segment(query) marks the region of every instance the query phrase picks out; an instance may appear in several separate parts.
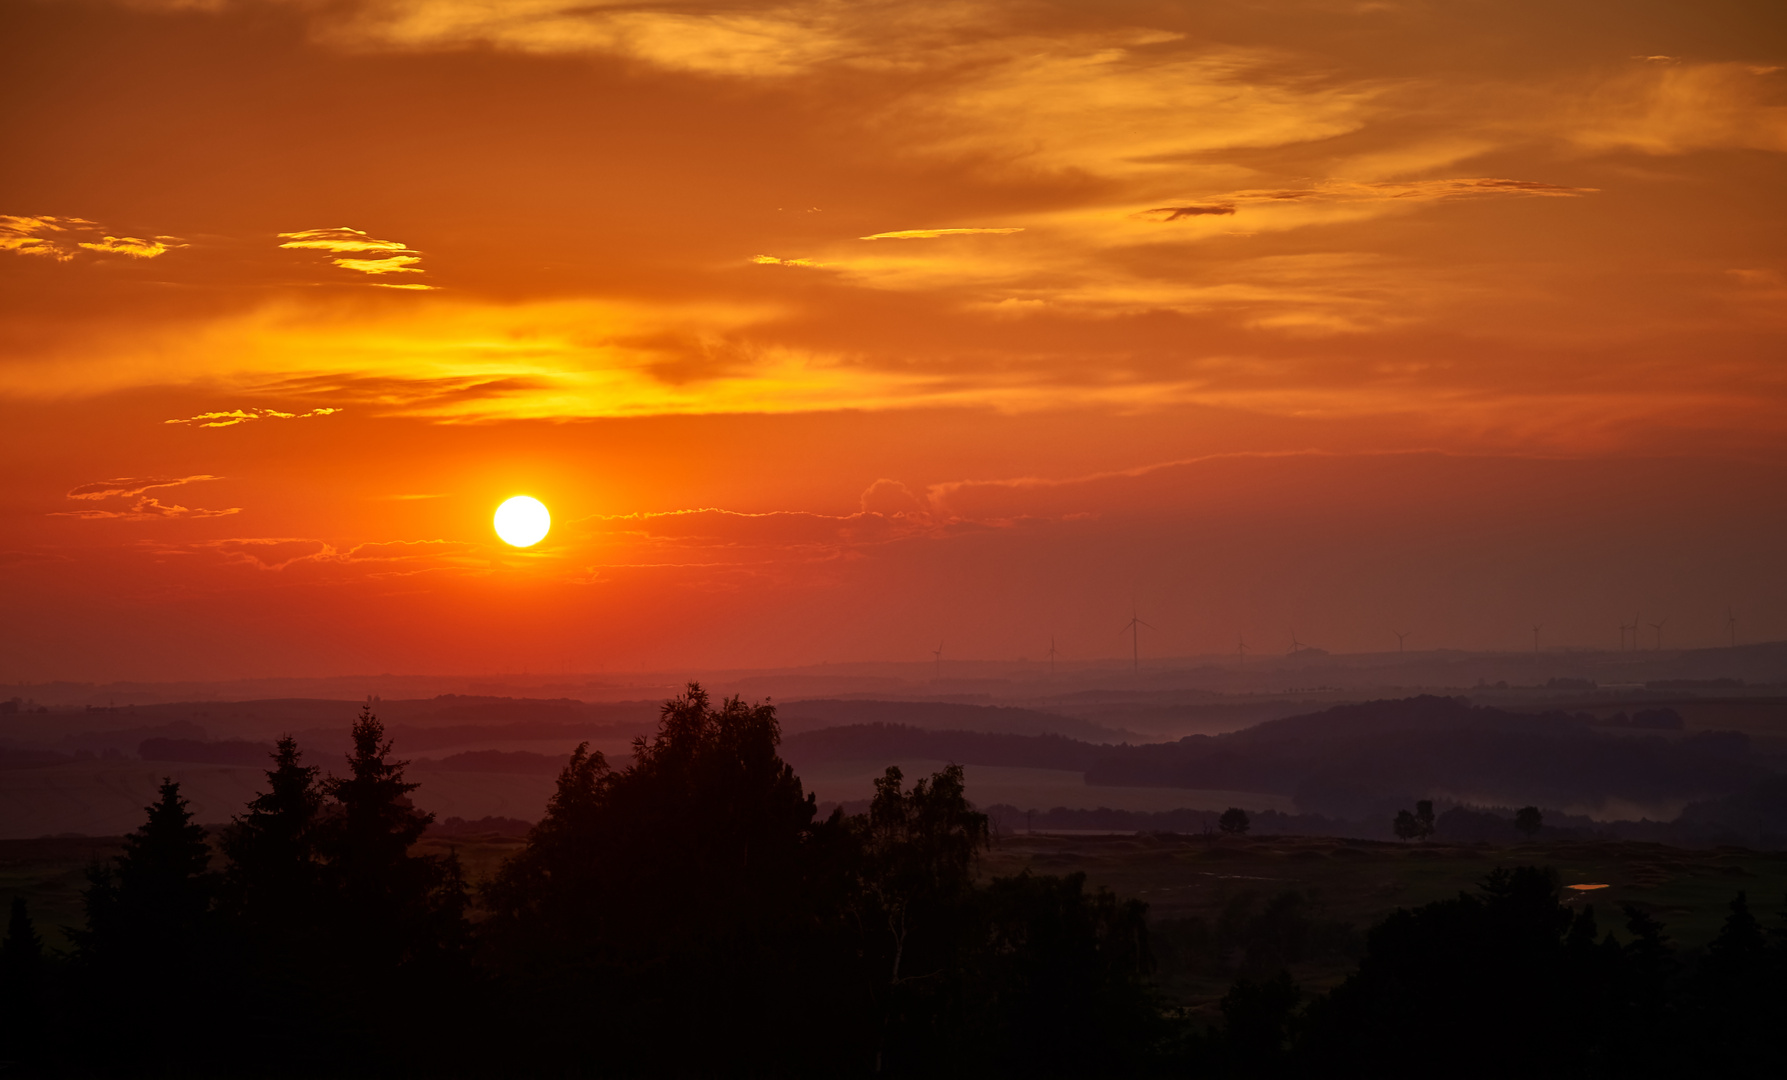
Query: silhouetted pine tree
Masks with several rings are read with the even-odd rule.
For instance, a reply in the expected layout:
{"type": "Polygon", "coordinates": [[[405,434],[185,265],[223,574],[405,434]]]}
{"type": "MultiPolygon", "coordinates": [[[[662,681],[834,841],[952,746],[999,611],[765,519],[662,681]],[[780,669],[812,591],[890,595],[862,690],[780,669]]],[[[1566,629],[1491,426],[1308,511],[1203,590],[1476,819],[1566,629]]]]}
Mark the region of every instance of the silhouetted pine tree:
{"type": "Polygon", "coordinates": [[[348,968],[382,973],[411,962],[435,960],[464,949],[466,893],[456,857],[443,859],[409,854],[435,816],[415,808],[408,795],[420,785],[404,780],[407,761],[391,761],[392,746],[368,704],[354,724],[348,777],[330,779],[324,786],[333,803],[319,838],[319,849],[326,859],[325,879],[332,893],[338,938],[346,950],[341,959],[348,968]]]}
{"type": "Polygon", "coordinates": [[[164,777],[158,802],[146,808],[147,822],[124,840],[124,851],[111,866],[95,865],[89,872],[90,885],[85,895],[86,928],[74,934],[86,998],[80,1016],[93,1026],[87,1043],[100,1057],[126,1055],[147,1069],[197,1059],[205,1052],[183,1020],[194,1010],[205,1010],[224,988],[219,985],[223,962],[213,911],[214,879],[208,870],[210,856],[204,828],[194,823],[178,783],[164,777]]]}
{"type": "Polygon", "coordinates": [[[275,766],[266,772],[268,789],[249,803],[247,814],[236,817],[219,845],[230,862],[224,873],[224,898],[230,914],[256,938],[258,948],[292,940],[292,932],[314,917],[321,869],[317,856],[318,826],[324,797],[318,782],[319,767],[301,765],[302,753],[289,735],[280,739],[272,756],[275,766]]]}
{"type": "Polygon", "coordinates": [[[164,777],[158,802],[146,808],[147,821],[123,841],[124,852],[112,866],[97,865],[89,871],[90,885],[85,895],[87,926],[76,938],[83,958],[100,963],[158,963],[190,954],[195,942],[207,937],[211,929],[214,882],[208,871],[210,856],[204,828],[192,822],[187,801],[179,796],[180,784],[164,777]]]}
{"type": "Polygon", "coordinates": [[[0,944],[0,1061],[34,1058],[39,1047],[44,1016],[45,962],[42,939],[36,932],[23,897],[15,897],[11,903],[6,936],[0,944]]]}
{"type": "Polygon", "coordinates": [[[1782,987],[1780,958],[1773,954],[1762,926],[1749,909],[1746,894],[1741,891],[1732,901],[1721,931],[1709,947],[1697,975],[1698,1028],[1705,1041],[1702,1049],[1706,1062],[1727,1075],[1778,1075],[1787,1070],[1787,988],[1782,987]]]}

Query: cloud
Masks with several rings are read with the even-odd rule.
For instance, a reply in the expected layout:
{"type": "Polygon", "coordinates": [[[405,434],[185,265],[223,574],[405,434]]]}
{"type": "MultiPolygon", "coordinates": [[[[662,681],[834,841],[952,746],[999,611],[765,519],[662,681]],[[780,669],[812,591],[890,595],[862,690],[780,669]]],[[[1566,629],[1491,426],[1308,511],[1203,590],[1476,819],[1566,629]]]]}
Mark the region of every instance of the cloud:
{"type": "Polygon", "coordinates": [[[188,418],[166,420],[163,424],[174,425],[196,424],[205,428],[221,428],[259,420],[276,419],[297,419],[335,415],[345,410],[337,407],[323,407],[300,413],[285,412],[269,408],[255,408],[205,412],[188,418]]]}
{"type": "Polygon", "coordinates": [[[242,512],[240,507],[213,510],[200,508],[195,509],[175,504],[165,504],[150,496],[141,496],[125,510],[88,509],[73,511],[53,512],[48,516],[64,516],[87,519],[158,520],[181,518],[201,519],[228,516],[242,512]]]}
{"type": "Polygon", "coordinates": [[[381,578],[450,571],[484,573],[490,564],[478,545],[446,540],[424,540],[369,542],[346,546],[319,539],[292,537],[240,537],[196,542],[175,550],[215,553],[227,562],[263,571],[293,573],[301,570],[328,578],[381,578]]]}
{"type": "Polygon", "coordinates": [[[998,228],[951,228],[906,230],[885,232],[859,237],[863,240],[896,239],[926,239],[962,235],[1000,235],[1011,234],[1026,231],[1021,227],[1000,227],[998,228]]]}
{"type": "Polygon", "coordinates": [[[279,245],[282,249],[299,249],[318,250],[336,253],[359,253],[372,252],[405,253],[410,251],[407,245],[397,241],[379,240],[362,231],[346,227],[305,230],[277,234],[279,238],[288,241],[279,245]]]}
{"type": "MultiPolygon", "coordinates": [[[[1216,212],[1233,212],[1236,203],[1271,204],[1276,203],[1321,202],[1431,201],[1503,196],[1574,197],[1595,193],[1600,189],[1568,186],[1535,181],[1500,178],[1478,177],[1399,182],[1363,182],[1340,179],[1327,181],[1310,188],[1296,189],[1234,191],[1221,196],[1229,210],[1216,212]]],[[[1159,210],[1144,212],[1153,215],[1159,210]]]]}
{"type": "Polygon", "coordinates": [[[139,259],[155,258],[172,249],[186,246],[179,237],[159,236],[151,240],[105,234],[96,240],[79,240],[78,236],[102,233],[101,227],[93,221],[75,217],[0,215],[0,251],[46,257],[59,262],[70,262],[83,250],[102,255],[122,255],[139,259]]]}
{"type": "Polygon", "coordinates": [[[101,500],[109,498],[137,496],[154,489],[179,486],[190,483],[223,479],[206,473],[177,478],[160,477],[138,478],[117,478],[80,485],[67,492],[67,497],[72,499],[101,500]]]}
{"type": "Polygon", "coordinates": [[[187,247],[175,237],[161,236],[152,240],[106,235],[98,242],[81,242],[78,247],[95,252],[126,255],[135,258],[152,258],[160,256],[172,248],[187,247]]]}
{"type": "Polygon", "coordinates": [[[338,258],[331,260],[336,266],[363,273],[376,275],[390,273],[420,273],[424,271],[412,268],[421,260],[417,257],[408,255],[396,255],[378,259],[338,258]]]}
{"type": "Polygon", "coordinates": [[[1233,203],[1213,205],[1191,205],[1155,208],[1141,212],[1139,216],[1150,217],[1154,220],[1171,222],[1186,217],[1232,215],[1237,211],[1233,203]]]}
{"type": "MultiPolygon", "coordinates": [[[[326,252],[336,256],[330,260],[335,266],[359,273],[375,276],[396,273],[425,273],[417,265],[420,261],[420,253],[402,242],[378,239],[365,232],[345,227],[303,230],[277,234],[284,242],[278,246],[283,249],[311,250],[326,252]],[[374,255],[378,257],[356,257],[374,255]]],[[[417,289],[430,289],[425,285],[402,285],[393,287],[417,289]]]]}
{"type": "Polygon", "coordinates": [[[188,507],[167,503],[145,493],[157,489],[175,487],[196,482],[223,479],[215,475],[199,474],[185,477],[160,477],[116,478],[80,485],[67,492],[67,497],[75,500],[100,501],[116,498],[135,500],[127,507],[120,509],[88,509],[54,512],[49,515],[93,519],[150,520],[181,518],[208,518],[226,516],[241,512],[241,507],[215,510],[188,507]]]}
{"type": "Polygon", "coordinates": [[[10,251],[20,254],[45,256],[59,261],[69,261],[76,254],[69,245],[44,234],[66,232],[71,227],[89,227],[94,223],[78,218],[61,218],[50,216],[26,216],[0,215],[0,251],[10,251]]]}
{"type": "Polygon", "coordinates": [[[1787,104],[1782,104],[1779,80],[1771,77],[1781,69],[1736,62],[1696,63],[1658,61],[1636,68],[1572,97],[1564,122],[1569,138],[1590,150],[1632,150],[1660,156],[1723,148],[1787,152],[1787,104]]]}
{"type": "Polygon", "coordinates": [[[793,267],[816,268],[822,268],[830,264],[823,263],[806,258],[785,259],[767,255],[757,255],[750,258],[751,263],[762,265],[773,265],[793,267]]]}

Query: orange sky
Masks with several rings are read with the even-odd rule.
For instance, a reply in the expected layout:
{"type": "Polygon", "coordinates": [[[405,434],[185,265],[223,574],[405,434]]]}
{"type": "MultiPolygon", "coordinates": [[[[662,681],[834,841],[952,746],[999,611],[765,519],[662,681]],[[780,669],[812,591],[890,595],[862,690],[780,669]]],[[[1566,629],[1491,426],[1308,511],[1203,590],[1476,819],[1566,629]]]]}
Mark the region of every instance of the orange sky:
{"type": "Polygon", "coordinates": [[[1257,0],[1225,3],[570,3],[565,0],[5,0],[0,28],[0,681],[747,665],[928,657],[940,639],[958,657],[1119,654],[1133,598],[1163,654],[1288,647],[1289,636],[1348,651],[1395,645],[1521,648],[1538,622],[1555,645],[1615,645],[1620,618],[1668,616],[1667,644],[1715,645],[1734,610],[1743,638],[1787,637],[1787,366],[1787,22],[1776,3],[1257,0]],[[525,554],[495,540],[489,513],[519,491],[553,508],[554,533],[525,554]]]}

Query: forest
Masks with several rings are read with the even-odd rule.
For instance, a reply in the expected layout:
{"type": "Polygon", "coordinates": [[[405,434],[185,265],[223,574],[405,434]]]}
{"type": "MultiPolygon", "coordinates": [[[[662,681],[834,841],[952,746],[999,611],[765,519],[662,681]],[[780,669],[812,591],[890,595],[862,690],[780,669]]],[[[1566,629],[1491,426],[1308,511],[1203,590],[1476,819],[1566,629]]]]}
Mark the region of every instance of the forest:
{"type": "Polygon", "coordinates": [[[1678,949],[1655,914],[1566,903],[1555,871],[1532,865],[1499,866],[1457,897],[1401,909],[1368,928],[1304,918],[1294,893],[1218,927],[1153,921],[1143,901],[1089,886],[1085,874],[982,873],[994,830],[967,798],[959,765],[911,781],[890,766],[865,813],[822,815],[782,753],[775,708],[710,696],[691,683],[618,770],[585,743],[570,756],[542,818],[492,878],[472,885],[457,858],[417,852],[432,818],[410,802],[416,787],[371,705],[353,723],[345,775],[325,775],[290,735],[276,743],[260,795],[215,836],[195,822],[177,783],[168,780],[117,858],[93,864],[71,950],[49,950],[23,899],[13,903],[0,953],[0,1059],[17,1076],[1127,1076],[1294,1077],[1779,1075],[1787,1066],[1787,910],[1734,888],[1721,931],[1706,948],[1678,949]],[[1237,975],[1214,1013],[1185,1009],[1162,979],[1162,968],[1187,961],[1237,975]],[[1344,979],[1320,992],[1297,984],[1288,966],[1311,949],[1342,949],[1355,960],[1344,979]]]}

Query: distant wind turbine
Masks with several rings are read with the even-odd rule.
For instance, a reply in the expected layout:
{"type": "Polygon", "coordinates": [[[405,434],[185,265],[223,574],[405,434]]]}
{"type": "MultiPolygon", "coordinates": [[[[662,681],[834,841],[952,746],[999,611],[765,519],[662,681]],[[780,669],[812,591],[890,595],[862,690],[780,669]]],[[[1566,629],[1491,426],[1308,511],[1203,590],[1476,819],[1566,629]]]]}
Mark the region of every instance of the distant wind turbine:
{"type": "Polygon", "coordinates": [[[1132,634],[1133,669],[1139,673],[1139,629],[1143,627],[1156,630],[1158,629],[1139,619],[1139,615],[1132,611],[1132,618],[1118,633],[1128,632],[1132,634]]]}
{"type": "Polygon", "coordinates": [[[1399,646],[1399,654],[1405,652],[1404,644],[1405,640],[1412,632],[1400,632],[1392,630],[1392,633],[1397,637],[1399,646]]]}
{"type": "Polygon", "coordinates": [[[1237,649],[1240,659],[1240,664],[1244,667],[1247,648],[1244,638],[1244,634],[1238,637],[1237,649]]]}
{"type": "Polygon", "coordinates": [[[1656,623],[1647,624],[1655,631],[1656,637],[1656,647],[1659,652],[1662,648],[1661,643],[1661,634],[1663,626],[1666,624],[1668,616],[1665,616],[1662,620],[1656,623]]]}
{"type": "Polygon", "coordinates": [[[943,642],[940,641],[939,646],[933,651],[935,667],[934,682],[940,681],[941,671],[941,657],[943,650],[943,642]]]}
{"type": "Polygon", "coordinates": [[[1539,635],[1543,625],[1535,625],[1532,629],[1534,640],[1534,650],[1536,654],[1540,652],[1540,642],[1539,635]]]}
{"type": "Polygon", "coordinates": [[[1289,651],[1290,655],[1294,655],[1305,648],[1297,637],[1293,626],[1291,629],[1291,635],[1292,645],[1289,651]]]}
{"type": "Polygon", "coordinates": [[[1737,620],[1733,609],[1728,609],[1727,626],[1729,634],[1730,644],[1734,648],[1736,644],[1736,632],[1737,620]]]}
{"type": "Polygon", "coordinates": [[[1052,635],[1051,640],[1047,655],[1049,662],[1049,666],[1050,678],[1053,679],[1055,672],[1055,665],[1057,654],[1055,639],[1052,635]]]}

